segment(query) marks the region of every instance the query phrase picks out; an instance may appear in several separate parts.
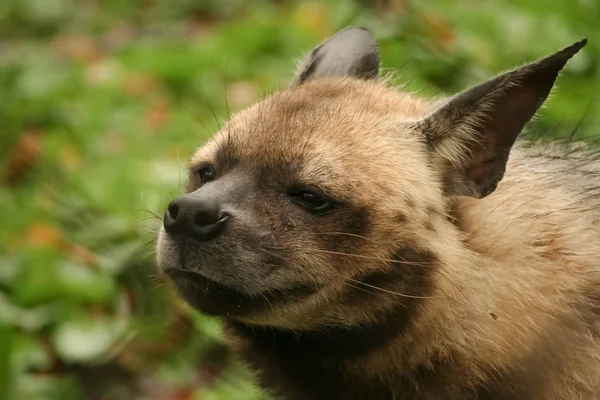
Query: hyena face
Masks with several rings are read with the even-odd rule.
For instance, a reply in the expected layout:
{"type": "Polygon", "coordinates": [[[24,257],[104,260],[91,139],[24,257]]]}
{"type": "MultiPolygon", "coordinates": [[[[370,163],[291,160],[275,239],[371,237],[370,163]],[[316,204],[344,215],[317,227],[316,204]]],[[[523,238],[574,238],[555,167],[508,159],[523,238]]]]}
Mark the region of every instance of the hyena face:
{"type": "Polygon", "coordinates": [[[175,200],[167,210],[159,250],[159,262],[166,273],[174,279],[185,299],[205,312],[238,314],[256,310],[269,311],[285,304],[298,303],[322,291],[329,293],[342,290],[347,280],[386,266],[380,260],[390,258],[397,242],[414,235],[412,231],[425,221],[424,211],[441,208],[439,188],[429,162],[426,142],[401,127],[403,119],[411,119],[424,111],[426,105],[405,107],[391,117],[386,115],[388,105],[378,106],[384,95],[390,103],[403,101],[375,86],[365,85],[358,81],[337,80],[329,82],[308,82],[277,94],[236,116],[216,135],[193,156],[187,194],[175,200]]]}
{"type": "Polygon", "coordinates": [[[160,268],[171,278],[182,298],[202,312],[263,324],[296,328],[374,318],[385,298],[367,295],[374,289],[403,294],[403,312],[409,313],[414,302],[430,293],[432,272],[444,256],[437,250],[454,231],[445,213],[454,195],[482,198],[493,192],[502,177],[510,149],[520,131],[547,96],[561,67],[586,43],[581,42],[543,60],[506,73],[444,101],[431,103],[400,92],[377,79],[379,63],[378,48],[368,31],[357,27],[344,30],[311,51],[290,87],[235,115],[208,143],[198,149],[191,161],[188,193],[174,200],[166,211],[157,251],[160,268]],[[365,313],[356,313],[356,307],[362,307],[365,313]]]}

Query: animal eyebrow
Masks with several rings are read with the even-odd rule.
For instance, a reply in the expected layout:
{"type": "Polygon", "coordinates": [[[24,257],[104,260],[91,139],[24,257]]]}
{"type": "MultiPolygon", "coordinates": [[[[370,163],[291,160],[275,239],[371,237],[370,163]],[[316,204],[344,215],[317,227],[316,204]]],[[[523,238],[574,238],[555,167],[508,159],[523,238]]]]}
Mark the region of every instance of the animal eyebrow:
{"type": "Polygon", "coordinates": [[[194,159],[190,165],[190,170],[200,165],[207,163],[214,165],[216,169],[221,170],[230,168],[236,164],[239,160],[235,147],[230,141],[220,144],[214,145],[200,158],[194,159]]]}

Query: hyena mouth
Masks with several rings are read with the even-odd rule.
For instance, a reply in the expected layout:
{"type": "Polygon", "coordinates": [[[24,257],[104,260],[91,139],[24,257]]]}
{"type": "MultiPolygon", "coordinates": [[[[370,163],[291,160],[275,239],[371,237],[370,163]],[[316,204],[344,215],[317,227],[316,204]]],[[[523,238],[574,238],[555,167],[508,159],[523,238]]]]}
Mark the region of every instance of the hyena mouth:
{"type": "Polygon", "coordinates": [[[315,284],[304,284],[300,283],[292,285],[284,289],[269,290],[254,294],[248,294],[204,276],[199,273],[179,268],[169,268],[164,271],[174,284],[180,297],[192,307],[205,314],[215,316],[227,316],[236,317],[274,307],[275,305],[299,301],[318,292],[322,288],[315,284]]]}

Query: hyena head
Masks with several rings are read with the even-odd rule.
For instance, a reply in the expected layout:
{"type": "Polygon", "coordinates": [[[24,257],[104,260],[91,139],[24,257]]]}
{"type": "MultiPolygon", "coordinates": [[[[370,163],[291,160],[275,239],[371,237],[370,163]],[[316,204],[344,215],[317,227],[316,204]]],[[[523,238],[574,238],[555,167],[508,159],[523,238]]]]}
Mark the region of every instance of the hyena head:
{"type": "Polygon", "coordinates": [[[545,100],[565,63],[586,44],[584,40],[541,60],[503,74],[449,98],[438,101],[427,101],[388,87],[385,80],[379,78],[379,48],[369,32],[362,28],[346,28],[316,47],[305,59],[291,85],[233,116],[191,159],[187,193],[172,201],[165,213],[157,250],[159,268],[170,277],[182,299],[200,311],[244,322],[295,329],[350,324],[378,318],[394,302],[402,320],[432,291],[432,276],[445,254],[458,244],[458,231],[446,212],[455,196],[485,197],[494,191],[503,176],[510,150],[521,130],[545,100]]]}

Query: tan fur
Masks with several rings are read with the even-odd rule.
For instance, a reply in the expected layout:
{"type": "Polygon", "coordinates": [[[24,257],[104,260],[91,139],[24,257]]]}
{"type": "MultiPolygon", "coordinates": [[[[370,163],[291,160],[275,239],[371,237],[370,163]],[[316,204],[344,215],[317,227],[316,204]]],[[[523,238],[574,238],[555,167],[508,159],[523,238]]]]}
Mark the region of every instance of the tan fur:
{"type": "MultiPolygon", "coordinates": [[[[459,198],[445,202],[438,179],[423,158],[419,143],[407,127],[402,134],[397,131],[428,112],[432,105],[421,99],[374,82],[345,79],[331,79],[288,89],[237,115],[211,143],[194,154],[193,165],[210,159],[214,150],[230,135],[248,159],[266,154],[285,160],[306,144],[311,162],[306,165],[301,176],[339,196],[352,196],[354,203],[371,207],[375,226],[370,238],[375,245],[366,244],[361,254],[367,259],[384,259],[391,249],[379,244],[409,240],[431,250],[441,261],[435,276],[435,291],[410,329],[392,345],[346,366],[348,370],[361,376],[395,374],[430,359],[434,355],[452,357],[475,387],[493,371],[535,367],[527,364],[527,355],[539,346],[546,347],[549,369],[544,378],[551,383],[538,399],[594,399],[600,397],[600,326],[598,310],[600,299],[600,194],[589,192],[600,185],[600,161],[589,162],[584,149],[572,153],[570,158],[552,159],[552,155],[565,155],[567,147],[540,145],[529,148],[521,145],[513,149],[507,173],[497,190],[485,199],[459,198]],[[406,216],[405,224],[395,223],[398,214],[406,216]],[[247,131],[253,130],[252,140],[244,141],[247,131]]],[[[352,325],[372,318],[368,306],[357,312],[339,309],[334,300],[344,281],[370,264],[355,263],[353,269],[340,270],[336,285],[305,302],[277,308],[271,314],[245,318],[249,322],[301,330],[334,323],[352,325]]],[[[320,269],[321,254],[306,254],[305,265],[316,281],[329,282],[332,272],[320,269]]]]}
{"type": "MultiPolygon", "coordinates": [[[[397,134],[398,128],[415,118],[424,114],[429,107],[427,102],[412,95],[387,88],[382,81],[376,84],[350,79],[337,79],[326,82],[311,83],[278,93],[262,102],[233,116],[229,124],[206,145],[199,149],[192,158],[192,166],[210,160],[217,149],[229,140],[243,150],[242,156],[248,160],[272,157],[267,163],[294,158],[301,148],[310,161],[304,165],[301,175],[303,179],[324,188],[340,199],[351,198],[354,205],[372,208],[377,218],[372,221],[378,234],[364,244],[364,251],[358,259],[382,261],[388,258],[392,243],[382,246],[392,234],[400,240],[408,234],[425,244],[433,238],[432,233],[413,231],[429,218],[428,209],[434,209],[441,213],[444,205],[439,187],[432,187],[430,191],[415,192],[412,187],[422,181],[435,181],[432,171],[426,166],[425,154],[414,149],[423,146],[416,135],[409,134],[402,136],[397,134]],[[400,213],[406,213],[408,219],[403,227],[392,223],[400,213]],[[414,208],[414,203],[426,206],[422,209],[414,208]]],[[[308,304],[296,304],[276,309],[269,315],[260,315],[259,323],[298,329],[335,322],[349,325],[374,318],[367,309],[362,313],[349,313],[332,304],[331,313],[323,312],[321,305],[335,299],[335,293],[344,287],[344,277],[351,277],[370,265],[356,262],[355,270],[333,271],[321,268],[324,258],[319,254],[307,253],[301,262],[318,283],[329,283],[336,277],[338,284],[310,299],[308,304]]],[[[305,240],[321,240],[317,237],[305,240]]],[[[244,318],[249,322],[254,319],[244,318]]]]}
{"type": "Polygon", "coordinates": [[[574,162],[538,159],[539,153],[552,155],[552,150],[534,147],[534,149],[514,149],[507,175],[495,193],[484,199],[458,198],[453,206],[453,215],[460,230],[443,223],[436,225],[440,239],[433,245],[444,260],[436,278],[437,298],[429,300],[418,322],[391,348],[386,348],[352,366],[355,373],[376,375],[388,373],[391,365],[409,369],[411,365],[426,361],[434,353],[457,357],[463,365],[465,377],[471,377],[474,385],[490,371],[523,367],[522,373],[528,374],[527,354],[541,347],[547,348],[547,362],[561,361],[554,371],[544,371],[546,382],[556,382],[547,391],[539,393],[539,399],[596,399],[600,394],[600,321],[597,314],[600,301],[600,198],[586,199],[583,191],[598,184],[600,164],[586,164],[591,174],[578,174],[572,170],[574,162]]]}
{"type": "MultiPolygon", "coordinates": [[[[483,198],[453,196],[448,187],[464,194],[489,189],[488,182],[472,184],[463,178],[470,158],[482,144],[476,130],[485,124],[488,113],[504,93],[519,85],[539,64],[508,76],[479,100],[478,109],[462,116],[470,107],[455,110],[462,115],[457,126],[452,119],[430,120],[446,103],[427,100],[391,87],[389,79],[365,79],[319,76],[341,72],[372,72],[375,48],[361,31],[348,31],[347,36],[318,48],[305,60],[293,85],[234,115],[221,130],[193,155],[190,168],[214,164],[219,157],[234,159],[232,171],[216,171],[217,176],[258,170],[273,175],[290,173],[299,182],[315,186],[348,206],[318,220],[295,216],[280,199],[286,190],[261,187],[259,194],[263,199],[259,210],[249,207],[231,217],[235,227],[221,243],[242,259],[220,276],[223,246],[199,244],[196,250],[210,249],[202,258],[188,249],[188,270],[225,284],[242,281],[235,289],[248,292],[244,286],[277,289],[290,282],[310,283],[320,288],[315,295],[227,317],[232,322],[305,334],[379,323],[387,311],[410,306],[409,301],[419,299],[416,313],[398,335],[384,345],[357,358],[344,359],[339,368],[354,381],[385,382],[393,396],[421,383],[418,370],[429,369],[439,387],[416,388],[422,399],[462,399],[496,383],[511,382],[511,390],[530,389],[534,400],[600,399],[600,156],[583,144],[562,142],[518,142],[512,149],[506,173],[495,191],[483,198]],[[407,295],[403,277],[383,288],[364,284],[358,288],[370,295],[357,298],[347,295],[359,278],[416,266],[427,270],[408,284],[427,283],[407,295]],[[262,260],[260,251],[274,253],[286,263],[265,278],[253,269],[262,260]],[[358,212],[366,227],[364,236],[343,231],[344,213],[358,212]],[[250,249],[244,247],[248,234],[270,234],[278,246],[250,249]],[[352,37],[357,48],[341,60],[352,60],[353,54],[368,54],[347,67],[335,61],[352,37]],[[325,249],[322,243],[333,238],[344,250],[325,249]],[[317,80],[307,79],[312,68],[317,69],[317,80]]],[[[158,259],[164,268],[181,269],[173,260],[181,255],[176,241],[161,231],[158,259]]],[[[227,337],[232,347],[243,353],[253,348],[235,332],[227,337]]],[[[543,89],[518,94],[527,106],[528,97],[544,95],[543,89]]],[[[189,192],[202,191],[191,176],[189,192]]],[[[285,179],[277,177],[267,181],[274,185],[285,179]]]]}

